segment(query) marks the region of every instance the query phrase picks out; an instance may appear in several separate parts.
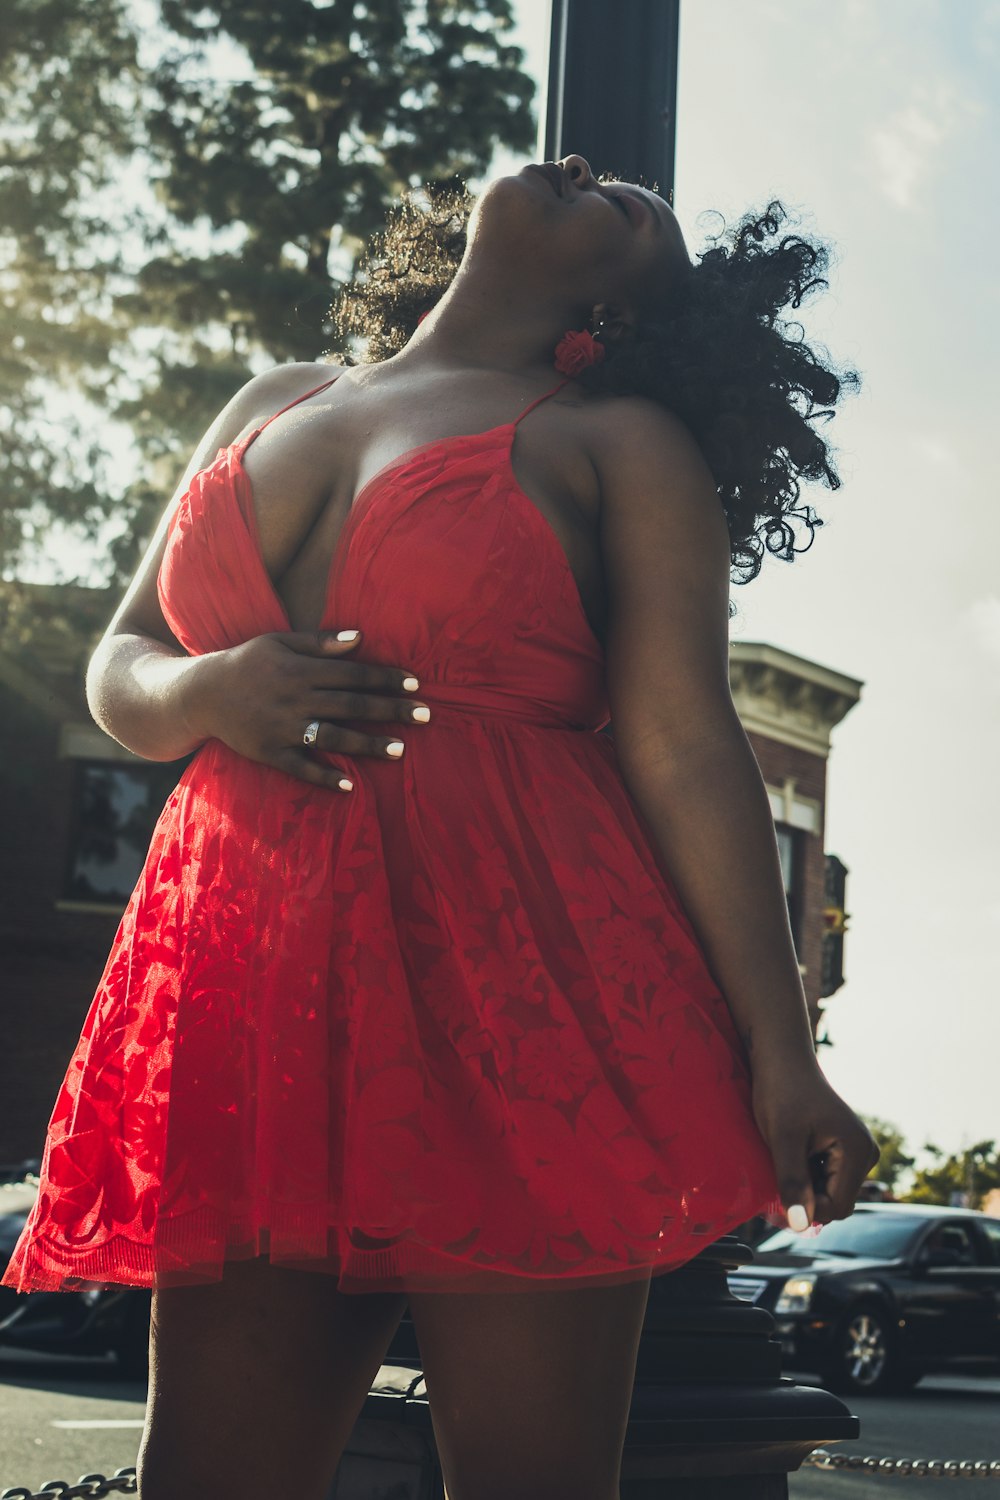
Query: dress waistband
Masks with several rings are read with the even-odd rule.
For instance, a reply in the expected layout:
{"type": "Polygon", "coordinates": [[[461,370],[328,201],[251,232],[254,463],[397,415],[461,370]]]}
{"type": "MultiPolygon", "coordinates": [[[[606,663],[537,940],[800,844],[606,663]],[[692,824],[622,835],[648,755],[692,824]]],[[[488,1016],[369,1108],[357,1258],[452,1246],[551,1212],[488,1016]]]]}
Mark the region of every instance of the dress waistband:
{"type": "MultiPolygon", "coordinates": [[[[422,680],[418,691],[412,695],[414,700],[426,703],[432,712],[429,725],[419,727],[422,732],[435,726],[468,728],[470,717],[516,726],[550,729],[581,733],[595,733],[607,719],[600,717],[599,707],[590,723],[585,714],[575,718],[561,706],[526,697],[523,692],[507,692],[495,685],[445,683],[422,680]]],[[[371,721],[351,720],[342,723],[368,734],[389,732],[386,724],[371,721]]],[[[400,719],[392,722],[407,727],[411,722],[405,708],[400,719]]]]}

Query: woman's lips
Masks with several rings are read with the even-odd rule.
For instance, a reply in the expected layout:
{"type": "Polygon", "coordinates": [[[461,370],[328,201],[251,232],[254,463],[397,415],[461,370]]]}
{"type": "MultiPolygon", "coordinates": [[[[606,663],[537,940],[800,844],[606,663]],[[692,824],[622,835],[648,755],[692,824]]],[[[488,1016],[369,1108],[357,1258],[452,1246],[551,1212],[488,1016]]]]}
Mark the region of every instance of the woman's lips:
{"type": "Polygon", "coordinates": [[[542,174],[549,183],[556,195],[562,197],[562,173],[559,167],[553,163],[543,163],[537,164],[531,163],[529,169],[542,174]]]}
{"type": "Polygon", "coordinates": [[[647,221],[653,211],[650,204],[638,194],[627,192],[619,193],[625,203],[629,215],[633,222],[638,225],[647,221]]]}

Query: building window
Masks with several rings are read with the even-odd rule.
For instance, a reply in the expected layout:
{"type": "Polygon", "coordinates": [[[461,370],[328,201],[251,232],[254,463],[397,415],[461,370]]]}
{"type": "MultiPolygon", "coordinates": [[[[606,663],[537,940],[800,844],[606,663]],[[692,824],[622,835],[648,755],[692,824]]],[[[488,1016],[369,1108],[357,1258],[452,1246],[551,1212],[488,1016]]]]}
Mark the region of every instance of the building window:
{"type": "Polygon", "coordinates": [[[800,831],[784,823],[776,822],[775,827],[785,894],[788,907],[791,930],[797,954],[801,955],[800,945],[801,931],[801,883],[800,876],[802,835],[800,831]]]}
{"type": "Polygon", "coordinates": [[[126,903],[139,877],[157,818],[184,769],[175,763],[141,763],[101,760],[76,760],[75,820],[71,833],[64,899],[72,901],[115,905],[126,903]]]}

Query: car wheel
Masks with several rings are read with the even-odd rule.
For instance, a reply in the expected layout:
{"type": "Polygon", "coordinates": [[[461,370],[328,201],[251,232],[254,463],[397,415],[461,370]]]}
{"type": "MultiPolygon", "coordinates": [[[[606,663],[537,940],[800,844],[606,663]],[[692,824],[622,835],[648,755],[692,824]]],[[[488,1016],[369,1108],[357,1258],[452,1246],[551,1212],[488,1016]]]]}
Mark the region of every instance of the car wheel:
{"type": "Polygon", "coordinates": [[[891,1320],[882,1309],[869,1304],[850,1308],[838,1327],[831,1357],[823,1373],[824,1383],[833,1391],[860,1395],[899,1392],[914,1387],[922,1377],[923,1372],[905,1363],[900,1354],[891,1320]]]}
{"type": "Polygon", "coordinates": [[[128,1379],[146,1381],[148,1377],[148,1353],[151,1298],[140,1295],[130,1296],[114,1351],[117,1364],[123,1376],[128,1379]]]}

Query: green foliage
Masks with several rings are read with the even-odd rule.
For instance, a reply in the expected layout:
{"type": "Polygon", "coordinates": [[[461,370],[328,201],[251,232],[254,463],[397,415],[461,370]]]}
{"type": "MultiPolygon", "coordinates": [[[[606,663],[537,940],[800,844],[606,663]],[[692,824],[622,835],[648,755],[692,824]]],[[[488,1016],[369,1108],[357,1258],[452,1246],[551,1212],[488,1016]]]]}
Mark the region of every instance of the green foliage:
{"type": "Polygon", "coordinates": [[[1000,1147],[991,1139],[949,1154],[933,1143],[926,1143],[922,1149],[932,1162],[914,1171],[907,1191],[900,1191],[901,1179],[915,1167],[916,1157],[907,1151],[904,1137],[896,1126],[878,1117],[865,1117],[865,1122],[883,1153],[880,1162],[870,1175],[875,1180],[888,1184],[899,1200],[944,1205],[960,1202],[969,1207],[980,1208],[987,1194],[1000,1187],[1000,1147]]]}
{"type": "Polygon", "coordinates": [[[985,1140],[955,1153],[947,1154],[940,1148],[929,1143],[923,1148],[933,1159],[933,1164],[917,1171],[911,1190],[905,1196],[906,1201],[947,1205],[957,1201],[970,1208],[981,1208],[987,1194],[1000,1186],[1000,1149],[994,1140],[985,1140]]]}
{"type": "Polygon", "coordinates": [[[179,259],[169,252],[144,266],[132,311],[183,326],[219,324],[231,333],[245,357],[258,350],[278,359],[312,359],[322,344],[323,320],[335,289],[330,273],[331,252],[357,253],[405,187],[482,174],[499,139],[514,149],[528,149],[533,139],[532,80],[520,70],[522,51],[502,40],[513,21],[509,0],[434,0],[430,3],[315,4],[312,0],[217,0],[207,7],[184,0],[161,0],[161,17],[176,39],[149,72],[154,98],[145,116],[154,154],[166,166],[156,188],[174,223],[240,233],[239,250],[179,259]],[[221,76],[211,46],[223,37],[233,44],[228,75],[221,76]]]}
{"type": "Polygon", "coordinates": [[[897,1127],[877,1117],[864,1117],[864,1121],[876,1141],[882,1154],[879,1162],[870,1174],[871,1178],[887,1185],[895,1191],[899,1187],[899,1178],[913,1167],[915,1158],[906,1152],[904,1137],[897,1127]]]}
{"type": "Polygon", "coordinates": [[[43,392],[82,385],[107,366],[121,329],[106,293],[119,267],[113,235],[125,222],[112,193],[116,162],[133,147],[136,42],[119,0],[7,0],[0,37],[0,89],[5,103],[0,133],[0,439],[3,469],[0,490],[0,565],[7,564],[40,537],[53,515],[88,533],[96,527],[108,506],[101,475],[101,453],[87,424],[72,413],[47,413],[43,392]]]}
{"type": "Polygon", "coordinates": [[[407,186],[455,187],[485,171],[497,144],[526,152],[534,141],[533,80],[521,70],[524,54],[506,40],[512,24],[511,0],[212,0],[7,0],[0,64],[7,111],[0,130],[0,397],[7,405],[0,504],[0,566],[7,571],[33,552],[55,518],[94,535],[110,517],[121,528],[109,554],[108,582],[124,582],[202,431],[253,371],[284,361],[311,359],[337,343],[326,313],[369,237],[384,226],[386,211],[407,186]],[[121,422],[139,454],[132,473],[111,462],[105,433],[121,422]]]}

